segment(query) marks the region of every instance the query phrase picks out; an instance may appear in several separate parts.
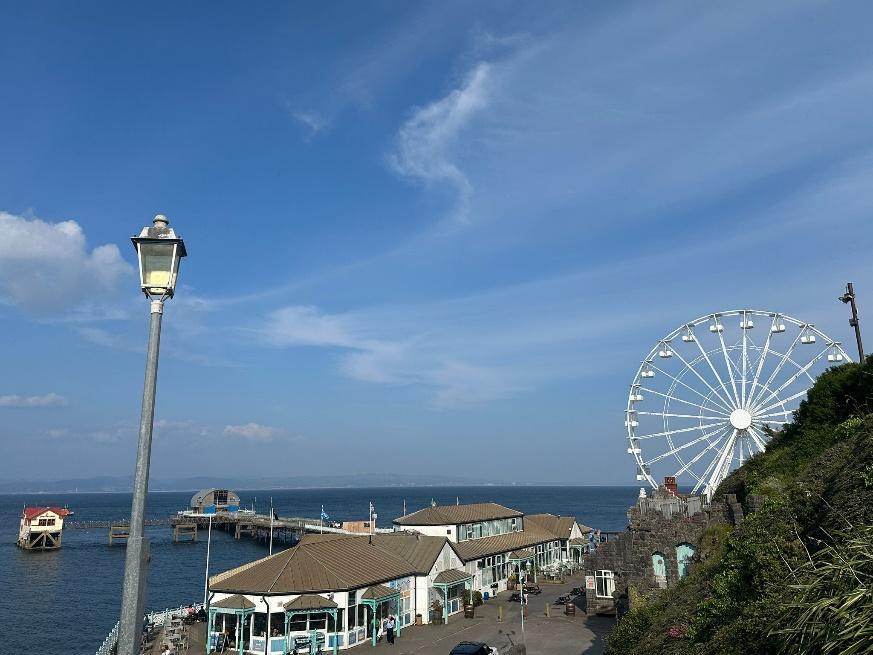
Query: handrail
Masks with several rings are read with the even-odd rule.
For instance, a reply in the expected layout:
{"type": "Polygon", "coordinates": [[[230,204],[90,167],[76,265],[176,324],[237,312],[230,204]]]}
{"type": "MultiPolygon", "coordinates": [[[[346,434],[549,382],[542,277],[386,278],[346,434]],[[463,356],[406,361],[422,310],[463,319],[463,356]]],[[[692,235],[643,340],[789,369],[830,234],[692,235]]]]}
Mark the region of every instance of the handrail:
{"type": "MultiPolygon", "coordinates": [[[[177,608],[167,608],[163,610],[151,612],[146,614],[149,623],[156,625],[163,626],[168,618],[183,617],[187,615],[189,605],[181,605],[177,608]]],[[[115,655],[118,639],[119,622],[116,622],[112,629],[94,655],[115,655]]],[[[195,611],[206,608],[203,603],[194,603],[193,607],[195,611]]]]}

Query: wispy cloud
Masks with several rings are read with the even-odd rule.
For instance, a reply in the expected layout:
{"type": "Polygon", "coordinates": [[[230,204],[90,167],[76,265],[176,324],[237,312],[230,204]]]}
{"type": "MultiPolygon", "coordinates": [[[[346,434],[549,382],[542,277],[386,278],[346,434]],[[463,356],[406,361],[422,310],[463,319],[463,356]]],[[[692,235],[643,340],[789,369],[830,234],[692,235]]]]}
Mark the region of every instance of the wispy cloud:
{"type": "Polygon", "coordinates": [[[114,292],[120,280],[131,272],[131,268],[122,258],[117,246],[113,244],[101,245],[89,250],[83,229],[77,222],[70,220],[52,223],[33,217],[19,216],[0,211],[0,300],[39,315],[56,314],[66,311],[82,301],[83,296],[109,295],[114,292]]]}
{"type": "Polygon", "coordinates": [[[315,111],[303,111],[288,109],[292,117],[307,129],[307,137],[311,138],[317,135],[324,130],[330,127],[330,120],[325,116],[315,111]]]}
{"type": "Polygon", "coordinates": [[[471,71],[460,86],[442,98],[427,105],[416,109],[400,129],[397,138],[396,149],[389,156],[389,163],[396,172],[404,176],[415,179],[427,185],[448,184],[456,195],[455,219],[460,222],[467,222],[472,186],[468,178],[454,160],[452,151],[464,129],[476,114],[486,107],[488,100],[488,84],[490,68],[488,63],[480,62],[471,71]]]}
{"type": "Polygon", "coordinates": [[[271,441],[285,432],[278,428],[253,422],[240,425],[225,425],[223,432],[225,435],[252,441],[271,441]]]}
{"type": "Polygon", "coordinates": [[[49,394],[28,396],[14,395],[0,395],[0,407],[39,407],[60,406],[67,405],[68,401],[65,397],[55,393],[47,393],[49,394]]]}

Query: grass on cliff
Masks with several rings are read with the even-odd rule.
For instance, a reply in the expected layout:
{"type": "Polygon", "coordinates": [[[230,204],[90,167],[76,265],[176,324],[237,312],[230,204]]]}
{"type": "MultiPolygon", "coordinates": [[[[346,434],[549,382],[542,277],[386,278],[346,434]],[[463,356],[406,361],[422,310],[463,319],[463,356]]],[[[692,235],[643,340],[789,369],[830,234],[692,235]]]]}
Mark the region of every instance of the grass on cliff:
{"type": "Polygon", "coordinates": [[[849,364],[829,370],[820,377],[798,409],[793,423],[773,435],[766,452],[753,458],[724,481],[716,495],[735,493],[742,503],[752,494],[764,497],[763,505],[735,529],[717,525],[706,532],[691,574],[676,586],[650,599],[638,598],[632,591],[632,608],[607,640],[606,655],[693,654],[734,655],[756,653],[828,654],[873,652],[873,508],[873,357],[863,365],[849,364]]]}

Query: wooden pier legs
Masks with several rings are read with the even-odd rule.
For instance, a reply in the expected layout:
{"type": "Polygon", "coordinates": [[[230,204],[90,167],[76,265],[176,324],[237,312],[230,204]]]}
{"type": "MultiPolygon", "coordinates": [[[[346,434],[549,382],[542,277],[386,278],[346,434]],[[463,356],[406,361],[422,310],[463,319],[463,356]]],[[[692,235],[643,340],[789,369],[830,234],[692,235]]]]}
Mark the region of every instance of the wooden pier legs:
{"type": "Polygon", "coordinates": [[[176,523],[173,528],[173,538],[174,544],[184,540],[190,540],[192,544],[197,541],[197,536],[198,528],[197,523],[176,523]]]}

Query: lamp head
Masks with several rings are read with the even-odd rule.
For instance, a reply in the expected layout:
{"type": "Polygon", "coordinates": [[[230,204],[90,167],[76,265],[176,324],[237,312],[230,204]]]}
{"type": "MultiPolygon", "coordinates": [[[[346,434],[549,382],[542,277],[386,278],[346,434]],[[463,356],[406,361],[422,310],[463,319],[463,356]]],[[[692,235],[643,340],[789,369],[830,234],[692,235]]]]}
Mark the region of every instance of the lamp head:
{"type": "Polygon", "coordinates": [[[139,235],[131,238],[138,255],[141,289],[148,299],[173,297],[178,275],[180,260],[187,255],[183,240],[176,235],[165,215],[157,214],[153,221],[153,226],[144,227],[139,235]]]}

